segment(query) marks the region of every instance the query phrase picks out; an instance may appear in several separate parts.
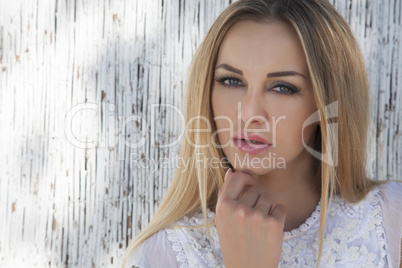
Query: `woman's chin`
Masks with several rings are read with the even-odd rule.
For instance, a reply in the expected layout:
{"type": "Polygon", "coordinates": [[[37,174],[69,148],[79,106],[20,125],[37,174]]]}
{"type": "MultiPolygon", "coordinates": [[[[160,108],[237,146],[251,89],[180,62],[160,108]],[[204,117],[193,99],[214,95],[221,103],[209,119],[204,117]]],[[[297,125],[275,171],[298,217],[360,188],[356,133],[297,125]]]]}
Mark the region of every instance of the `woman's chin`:
{"type": "Polygon", "coordinates": [[[282,156],[275,153],[270,152],[267,154],[263,154],[256,156],[238,154],[230,155],[229,160],[231,164],[235,169],[235,171],[239,171],[253,175],[263,175],[268,173],[273,170],[282,169],[286,169],[286,159],[282,156]]]}
{"type": "Polygon", "coordinates": [[[248,168],[240,167],[238,168],[234,167],[234,172],[242,172],[250,175],[254,175],[259,176],[264,175],[270,172],[271,172],[272,169],[264,167],[256,167],[248,168]]]}

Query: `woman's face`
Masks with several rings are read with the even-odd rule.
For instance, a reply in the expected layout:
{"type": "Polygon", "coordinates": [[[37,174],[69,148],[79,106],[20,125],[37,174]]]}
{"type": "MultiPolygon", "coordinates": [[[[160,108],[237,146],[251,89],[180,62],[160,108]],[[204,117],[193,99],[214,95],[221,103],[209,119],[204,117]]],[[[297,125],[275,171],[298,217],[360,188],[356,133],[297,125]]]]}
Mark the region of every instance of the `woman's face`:
{"type": "Polygon", "coordinates": [[[217,61],[211,99],[214,118],[217,129],[218,144],[222,147],[224,153],[235,169],[258,175],[263,175],[274,169],[289,168],[296,166],[312,156],[305,150],[302,139],[302,131],[304,136],[304,143],[311,145],[314,137],[313,133],[317,125],[311,125],[303,129],[303,124],[309,116],[316,111],[315,101],[306,61],[301,44],[294,30],[286,24],[278,22],[272,23],[261,23],[250,21],[243,21],[235,24],[227,33],[221,45],[217,61]]]}

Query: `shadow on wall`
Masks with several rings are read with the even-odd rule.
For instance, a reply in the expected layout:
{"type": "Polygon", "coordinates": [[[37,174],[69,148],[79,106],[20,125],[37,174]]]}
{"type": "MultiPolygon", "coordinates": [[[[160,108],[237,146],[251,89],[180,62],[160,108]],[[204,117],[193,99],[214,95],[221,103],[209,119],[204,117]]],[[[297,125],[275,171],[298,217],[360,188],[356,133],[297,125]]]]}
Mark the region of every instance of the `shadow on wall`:
{"type": "Polygon", "coordinates": [[[179,144],[166,148],[160,146],[176,140],[182,127],[177,112],[167,106],[175,106],[181,111],[184,77],[190,60],[209,25],[227,2],[213,3],[198,0],[184,5],[184,1],[155,1],[118,1],[97,3],[88,1],[39,3],[18,1],[7,3],[7,14],[1,14],[1,46],[5,52],[2,58],[1,84],[8,90],[2,92],[2,125],[10,129],[9,135],[0,143],[6,148],[4,158],[7,164],[2,171],[0,216],[7,221],[0,224],[0,262],[8,267],[118,267],[130,239],[148,223],[168,186],[176,163],[161,167],[162,160],[172,160],[177,153],[179,144]],[[139,146],[134,146],[142,139],[146,141],[139,146]]]}

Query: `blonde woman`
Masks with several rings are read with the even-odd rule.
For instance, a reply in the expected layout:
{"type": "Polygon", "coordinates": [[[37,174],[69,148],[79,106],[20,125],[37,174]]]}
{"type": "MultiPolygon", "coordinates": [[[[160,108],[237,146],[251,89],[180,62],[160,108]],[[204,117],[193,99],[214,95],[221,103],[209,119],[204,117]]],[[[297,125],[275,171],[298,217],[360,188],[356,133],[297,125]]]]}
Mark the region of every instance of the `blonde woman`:
{"type": "Polygon", "coordinates": [[[316,267],[396,267],[400,265],[402,216],[402,185],[396,182],[381,183],[367,179],[365,171],[366,135],[368,130],[369,88],[364,66],[357,43],[348,25],[328,1],[320,0],[283,1],[279,0],[240,0],[230,5],[218,18],[209,31],[193,60],[188,81],[186,103],[187,129],[180,157],[190,162],[189,166],[178,168],[171,185],[157,212],[147,228],[129,245],[125,267],[316,267]]]}

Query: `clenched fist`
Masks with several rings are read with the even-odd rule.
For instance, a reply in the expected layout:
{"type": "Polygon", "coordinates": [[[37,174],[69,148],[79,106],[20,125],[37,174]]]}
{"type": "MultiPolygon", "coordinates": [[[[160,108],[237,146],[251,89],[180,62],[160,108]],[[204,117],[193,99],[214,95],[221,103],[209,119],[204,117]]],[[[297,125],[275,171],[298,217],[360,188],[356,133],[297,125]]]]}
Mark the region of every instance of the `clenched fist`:
{"type": "Polygon", "coordinates": [[[286,214],[285,207],[279,204],[274,206],[269,194],[260,192],[255,186],[255,181],[250,175],[242,172],[233,172],[229,169],[225,176],[225,181],[219,192],[216,210],[216,225],[226,268],[245,267],[251,267],[255,268],[264,267],[278,267],[281,252],[284,230],[283,232],[286,214]]]}

